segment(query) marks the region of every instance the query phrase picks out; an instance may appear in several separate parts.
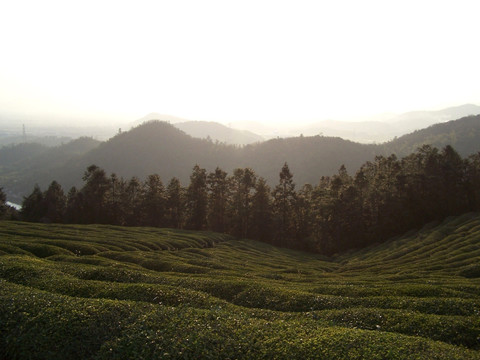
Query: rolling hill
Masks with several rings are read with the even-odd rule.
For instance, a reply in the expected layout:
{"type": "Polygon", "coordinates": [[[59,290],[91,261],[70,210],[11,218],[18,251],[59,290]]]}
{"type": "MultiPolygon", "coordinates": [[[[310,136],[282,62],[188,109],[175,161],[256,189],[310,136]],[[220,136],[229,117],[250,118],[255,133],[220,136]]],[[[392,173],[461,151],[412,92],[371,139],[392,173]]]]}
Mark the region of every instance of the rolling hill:
{"type": "Polygon", "coordinates": [[[97,358],[184,358],[373,359],[480,359],[480,281],[480,214],[471,213],[426,226],[422,229],[393,239],[381,245],[333,258],[278,248],[259,242],[235,239],[222,234],[150,228],[128,228],[94,225],[52,225],[0,221],[0,358],[97,358]]]}
{"type": "Polygon", "coordinates": [[[390,141],[395,137],[399,137],[415,131],[446,122],[472,115],[480,114],[480,106],[469,104],[465,104],[460,106],[451,107],[436,111],[413,111],[397,115],[389,114],[381,115],[371,118],[367,118],[361,121],[349,121],[327,120],[314,123],[302,128],[291,130],[292,134],[316,135],[321,133],[327,136],[336,136],[363,143],[381,143],[390,141]]]}
{"type": "Polygon", "coordinates": [[[52,174],[55,175],[60,168],[72,166],[82,156],[98,146],[101,142],[91,138],[83,137],[61,145],[53,147],[32,143],[23,143],[7,146],[0,148],[0,183],[5,189],[8,195],[9,200],[15,203],[21,203],[22,197],[28,192],[25,192],[26,188],[36,183],[44,185],[52,181],[52,174]]]}
{"type": "Polygon", "coordinates": [[[421,130],[417,130],[411,133],[398,138],[379,146],[384,148],[383,154],[395,153],[399,158],[408,155],[424,144],[432,144],[440,149],[449,144],[456,149],[458,153],[464,157],[480,151],[479,141],[480,139],[480,115],[474,116],[473,115],[457,120],[449,121],[444,123],[433,125],[421,130]]]}
{"type": "Polygon", "coordinates": [[[4,188],[10,201],[15,202],[21,201],[23,195],[29,194],[37,182],[44,190],[52,180],[57,180],[67,190],[73,185],[81,186],[81,178],[86,168],[92,163],[110,172],[126,178],[136,176],[143,180],[148,174],[158,173],[165,183],[172,177],[178,177],[184,185],[188,184],[192,168],[196,164],[212,172],[218,166],[230,173],[236,168],[250,167],[260,176],[264,177],[272,185],[277,183],[280,169],[286,161],[294,175],[294,181],[300,186],[306,183],[316,184],[322,176],[333,175],[343,163],[349,172],[353,173],[364,163],[371,160],[377,155],[389,155],[394,153],[401,157],[413,152],[416,148],[426,143],[441,147],[451,143],[463,157],[480,151],[480,114],[433,126],[401,137],[380,145],[368,144],[361,144],[339,138],[321,136],[272,139],[264,142],[238,147],[191,137],[168,123],[155,121],[143,124],[97,145],[92,143],[92,148],[84,153],[69,156],[69,151],[55,149],[62,156],[47,152],[42,156],[31,156],[26,160],[19,155],[19,165],[13,162],[8,167],[2,166],[0,170],[0,182],[4,188]]]}
{"type": "Polygon", "coordinates": [[[451,107],[435,111],[413,111],[398,115],[390,118],[388,122],[398,128],[402,132],[399,134],[404,134],[424,128],[437,124],[461,118],[479,114],[480,112],[480,106],[472,104],[465,104],[459,106],[451,107]]]}

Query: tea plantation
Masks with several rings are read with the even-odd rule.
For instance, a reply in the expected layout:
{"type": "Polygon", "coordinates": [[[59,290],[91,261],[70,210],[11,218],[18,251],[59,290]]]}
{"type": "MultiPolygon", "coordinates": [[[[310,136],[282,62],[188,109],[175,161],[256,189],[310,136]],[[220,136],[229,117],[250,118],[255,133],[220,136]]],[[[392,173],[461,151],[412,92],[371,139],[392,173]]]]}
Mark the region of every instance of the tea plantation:
{"type": "Polygon", "coordinates": [[[480,359],[480,214],[465,214],[360,251],[328,258],[318,255],[277,248],[263,243],[235,239],[223,234],[149,228],[130,228],[94,225],[53,225],[0,221],[0,359],[480,359]]]}

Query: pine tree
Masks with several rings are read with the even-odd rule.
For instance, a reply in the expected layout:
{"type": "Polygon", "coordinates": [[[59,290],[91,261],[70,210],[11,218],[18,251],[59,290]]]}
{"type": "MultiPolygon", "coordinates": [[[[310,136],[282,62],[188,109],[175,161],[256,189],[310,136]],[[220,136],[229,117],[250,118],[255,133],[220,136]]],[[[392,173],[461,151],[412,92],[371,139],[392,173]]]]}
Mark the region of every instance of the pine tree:
{"type": "Polygon", "coordinates": [[[252,211],[252,203],[253,193],[256,181],[256,176],[253,170],[249,168],[243,169],[235,169],[232,178],[231,176],[232,190],[232,200],[230,210],[231,224],[232,222],[231,231],[235,236],[246,238],[249,234],[252,211]]]}
{"type": "Polygon", "coordinates": [[[46,208],[46,212],[45,216],[47,222],[60,223],[64,222],[64,219],[66,207],[66,197],[62,188],[60,184],[53,180],[52,182],[47,190],[44,195],[44,200],[46,208]]]}
{"type": "Polygon", "coordinates": [[[208,201],[208,215],[207,217],[209,229],[218,232],[225,232],[227,229],[227,208],[230,192],[229,181],[227,177],[227,173],[218,167],[217,167],[214,172],[210,173],[207,178],[207,183],[209,192],[208,201]]]}
{"type": "Polygon", "coordinates": [[[183,224],[184,212],[184,198],[183,189],[178,178],[174,177],[169,181],[167,186],[166,193],[165,226],[175,228],[182,228],[183,224]]]}
{"type": "Polygon", "coordinates": [[[83,195],[74,185],[69,191],[67,195],[65,216],[64,221],[67,223],[85,223],[86,221],[83,215],[84,214],[83,207],[83,195]]]}
{"type": "Polygon", "coordinates": [[[81,190],[83,197],[83,211],[85,212],[84,217],[87,223],[106,223],[108,219],[107,205],[108,201],[108,192],[110,188],[110,183],[106,175],[104,170],[95,165],[91,165],[87,169],[83,177],[85,184],[81,190]]]}
{"type": "Polygon", "coordinates": [[[152,175],[149,175],[143,185],[142,202],[142,206],[144,217],[142,223],[145,225],[159,227],[163,226],[165,222],[165,189],[160,177],[157,173],[152,175]]]}
{"type": "Polygon", "coordinates": [[[110,188],[108,194],[109,194],[107,203],[108,209],[108,221],[110,224],[119,225],[123,224],[123,216],[121,206],[121,194],[124,188],[124,181],[122,178],[118,178],[116,174],[112,173],[110,176],[110,188]]]}
{"type": "Polygon", "coordinates": [[[186,210],[187,214],[186,225],[188,229],[197,230],[203,230],[206,226],[207,204],[207,195],[206,170],[195,165],[192,173],[190,177],[190,184],[187,190],[187,195],[186,210]]]}
{"type": "Polygon", "coordinates": [[[120,197],[121,199],[121,204],[122,212],[124,216],[124,224],[128,226],[137,226],[141,224],[143,218],[142,207],[142,185],[137,177],[132,177],[124,187],[120,197]]]}
{"type": "Polygon", "coordinates": [[[309,184],[305,184],[300,190],[297,195],[295,205],[296,240],[303,245],[299,246],[305,250],[311,250],[315,248],[315,247],[308,238],[312,232],[313,223],[314,223],[312,208],[312,199],[313,187],[309,184]]]}
{"type": "Polygon", "coordinates": [[[273,198],[274,224],[276,233],[275,236],[277,245],[291,247],[295,246],[294,242],[295,234],[294,211],[296,204],[296,200],[295,185],[293,181],[293,176],[290,171],[287,163],[285,163],[279,175],[279,184],[274,189],[272,194],[273,198]]]}
{"type": "Polygon", "coordinates": [[[272,233],[272,213],[270,189],[264,178],[260,177],[256,183],[255,188],[255,192],[252,198],[252,215],[251,234],[254,239],[271,243],[273,242],[272,233]]]}
{"type": "Polygon", "coordinates": [[[22,208],[20,214],[22,219],[26,221],[35,222],[39,222],[43,220],[45,216],[46,212],[46,208],[45,204],[44,195],[37,183],[31,194],[24,198],[22,204],[22,208]]]}

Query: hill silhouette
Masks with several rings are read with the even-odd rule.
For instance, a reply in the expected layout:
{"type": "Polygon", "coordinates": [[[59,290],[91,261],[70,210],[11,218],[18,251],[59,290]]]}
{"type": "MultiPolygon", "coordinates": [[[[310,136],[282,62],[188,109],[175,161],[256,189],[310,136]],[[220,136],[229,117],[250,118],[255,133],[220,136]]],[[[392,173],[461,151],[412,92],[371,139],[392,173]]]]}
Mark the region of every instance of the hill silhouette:
{"type": "Polygon", "coordinates": [[[316,135],[320,133],[327,136],[336,136],[358,142],[367,143],[382,143],[418,130],[434,125],[480,113],[480,106],[469,104],[465,104],[460,106],[446,108],[441,110],[433,111],[412,111],[396,115],[392,114],[380,114],[376,116],[363,118],[362,121],[350,121],[326,120],[310,124],[306,126],[291,130],[292,134],[316,135]]]}
{"type": "Polygon", "coordinates": [[[27,193],[26,189],[37,183],[45,186],[53,180],[53,177],[60,173],[62,168],[70,168],[77,162],[80,157],[98,146],[102,142],[86,137],[82,137],[59,146],[54,147],[33,143],[24,143],[7,146],[0,148],[0,182],[5,188],[8,194],[8,199],[15,203],[21,203],[22,197],[27,193]]]}
{"type": "Polygon", "coordinates": [[[480,115],[463,117],[458,120],[454,120],[439,124],[433,125],[421,130],[417,130],[412,133],[397,138],[380,146],[384,148],[383,153],[388,154],[393,153],[400,157],[408,155],[424,144],[430,144],[440,148],[449,145],[455,148],[460,155],[467,156],[480,150],[479,139],[480,141],[480,115]]]}
{"type": "Polygon", "coordinates": [[[282,138],[273,139],[263,142],[239,147],[192,137],[168,123],[157,121],[147,122],[101,143],[90,141],[87,146],[77,151],[67,150],[74,145],[67,144],[49,151],[45,148],[36,146],[41,150],[25,150],[27,145],[1,150],[5,152],[18,150],[17,158],[10,153],[9,166],[1,165],[0,179],[10,201],[21,201],[22,196],[30,192],[36,182],[44,189],[53,180],[57,180],[66,190],[73,185],[80,185],[83,173],[89,165],[95,164],[109,172],[127,178],[135,176],[143,180],[148,174],[158,173],[165,182],[174,177],[178,177],[184,185],[188,183],[192,168],[196,164],[212,172],[217,166],[230,173],[236,168],[250,167],[260,176],[264,177],[271,184],[277,184],[280,168],[287,162],[294,176],[294,181],[300,186],[306,183],[317,184],[321,176],[333,175],[343,163],[351,175],[365,162],[371,160],[377,155],[389,155],[393,153],[400,157],[411,153],[423,144],[429,144],[441,148],[450,143],[463,157],[480,151],[480,115],[468,117],[442,124],[437,124],[379,145],[357,143],[339,138],[322,136],[282,138]]]}

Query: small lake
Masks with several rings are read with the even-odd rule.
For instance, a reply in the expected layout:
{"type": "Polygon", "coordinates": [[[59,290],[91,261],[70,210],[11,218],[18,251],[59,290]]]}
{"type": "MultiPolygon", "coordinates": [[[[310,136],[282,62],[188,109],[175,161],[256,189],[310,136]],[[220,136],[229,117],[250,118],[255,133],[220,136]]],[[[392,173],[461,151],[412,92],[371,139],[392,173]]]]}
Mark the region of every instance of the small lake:
{"type": "Polygon", "coordinates": [[[6,200],[6,205],[13,207],[17,210],[21,210],[21,205],[7,201],[6,200]]]}

